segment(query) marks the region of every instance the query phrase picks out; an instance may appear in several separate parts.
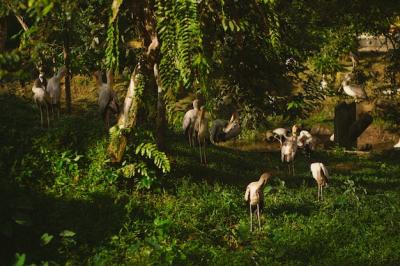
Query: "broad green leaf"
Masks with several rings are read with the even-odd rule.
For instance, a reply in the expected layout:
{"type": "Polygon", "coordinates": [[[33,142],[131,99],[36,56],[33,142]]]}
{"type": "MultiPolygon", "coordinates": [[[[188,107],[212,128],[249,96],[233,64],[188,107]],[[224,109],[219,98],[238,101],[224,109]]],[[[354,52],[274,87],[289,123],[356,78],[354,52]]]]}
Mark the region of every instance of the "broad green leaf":
{"type": "Polygon", "coordinates": [[[41,237],[41,245],[44,246],[50,243],[51,241],[54,237],[54,236],[47,233],[44,233],[41,237]]]}
{"type": "Polygon", "coordinates": [[[75,236],[76,233],[72,231],[68,230],[66,230],[62,231],[59,235],[62,237],[71,237],[75,236]]]}

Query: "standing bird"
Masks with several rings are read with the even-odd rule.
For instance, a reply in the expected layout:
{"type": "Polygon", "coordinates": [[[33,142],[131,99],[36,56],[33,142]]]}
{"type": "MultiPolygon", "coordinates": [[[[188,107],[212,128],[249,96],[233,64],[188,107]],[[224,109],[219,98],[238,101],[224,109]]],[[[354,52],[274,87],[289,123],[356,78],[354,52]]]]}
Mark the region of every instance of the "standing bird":
{"type": "Polygon", "coordinates": [[[316,181],[318,186],[318,191],[317,200],[319,201],[320,199],[323,200],[323,192],[322,194],[323,187],[327,187],[328,185],[328,180],[329,176],[327,168],[325,167],[323,163],[317,162],[310,164],[310,167],[313,177],[316,181]]]}
{"type": "Polygon", "coordinates": [[[194,127],[194,132],[196,132],[197,136],[196,136],[198,141],[200,153],[200,159],[201,163],[207,164],[205,148],[206,148],[206,140],[208,136],[209,132],[208,127],[208,120],[205,116],[205,110],[203,105],[198,112],[194,127]]]}
{"type": "Polygon", "coordinates": [[[257,207],[256,208],[259,227],[261,230],[260,215],[260,208],[262,209],[264,204],[264,200],[263,189],[265,185],[270,178],[271,174],[267,172],[264,172],[260,177],[258,181],[254,182],[252,182],[247,186],[244,198],[249,204],[250,216],[250,231],[252,231],[252,218],[253,208],[257,207]]]}
{"type": "Polygon", "coordinates": [[[283,144],[281,148],[281,161],[284,163],[288,163],[288,171],[289,175],[292,172],[293,177],[295,173],[294,168],[294,162],[297,150],[297,127],[295,124],[292,128],[292,136],[287,138],[285,142],[283,144]]]}
{"type": "Polygon", "coordinates": [[[355,66],[356,68],[359,63],[359,58],[356,54],[351,51],[349,52],[349,56],[352,62],[352,68],[354,72],[355,66]]]}
{"type": "Polygon", "coordinates": [[[345,77],[343,81],[342,80],[342,85],[344,92],[348,95],[352,97],[357,101],[360,99],[368,99],[368,97],[363,87],[362,86],[353,84],[351,86],[349,83],[351,79],[351,77],[349,73],[345,75],[345,77]]]}
{"type": "Polygon", "coordinates": [[[280,146],[282,147],[283,139],[287,139],[288,138],[288,134],[289,130],[285,128],[277,128],[275,129],[274,129],[272,133],[273,133],[273,137],[279,141],[280,142],[280,146]]]}
{"type": "Polygon", "coordinates": [[[398,142],[398,143],[393,146],[395,148],[400,148],[400,138],[398,142]]]}
{"type": "Polygon", "coordinates": [[[50,99],[49,95],[46,90],[46,81],[43,73],[40,73],[38,78],[34,81],[34,86],[33,84],[32,90],[34,94],[33,98],[40,111],[41,123],[42,128],[43,126],[43,110],[45,107],[46,111],[48,128],[50,123],[49,118],[49,111],[50,99]]]}
{"type": "Polygon", "coordinates": [[[60,80],[65,76],[66,72],[66,67],[64,66],[59,69],[59,71],[53,77],[49,79],[47,86],[47,91],[50,97],[51,108],[53,117],[54,119],[54,113],[55,109],[57,109],[57,113],[58,119],[60,116],[60,101],[61,93],[60,80]]]}
{"type": "Polygon", "coordinates": [[[112,71],[107,71],[107,83],[103,83],[100,71],[96,71],[94,74],[99,91],[99,99],[98,97],[99,110],[102,116],[103,120],[105,124],[106,130],[108,130],[110,126],[110,114],[118,115],[120,110],[119,109],[118,101],[116,93],[113,91],[112,86],[113,77],[112,76],[112,71]]]}
{"type": "Polygon", "coordinates": [[[311,153],[314,149],[315,151],[316,144],[316,140],[308,131],[304,130],[300,131],[297,141],[297,144],[298,148],[302,148],[308,158],[312,157],[311,156],[311,153]]]}
{"type": "Polygon", "coordinates": [[[322,79],[320,83],[320,89],[323,90],[327,90],[328,88],[328,82],[327,82],[325,74],[323,74],[322,77],[322,79]]]}
{"type": "Polygon", "coordinates": [[[190,110],[186,112],[183,119],[182,126],[185,135],[188,135],[189,140],[189,144],[191,147],[194,146],[194,135],[195,137],[194,128],[195,124],[198,112],[199,112],[199,99],[198,101],[197,99],[193,101],[193,109],[190,110]]]}

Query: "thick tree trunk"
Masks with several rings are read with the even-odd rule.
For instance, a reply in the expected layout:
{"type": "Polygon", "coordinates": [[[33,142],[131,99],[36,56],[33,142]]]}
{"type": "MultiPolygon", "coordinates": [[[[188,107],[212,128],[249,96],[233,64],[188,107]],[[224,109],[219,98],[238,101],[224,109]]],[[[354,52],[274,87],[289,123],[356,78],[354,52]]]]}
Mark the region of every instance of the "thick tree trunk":
{"type": "Polygon", "coordinates": [[[0,52],[6,51],[5,50],[5,46],[7,38],[7,22],[6,17],[1,17],[0,20],[0,52]]]}
{"type": "Polygon", "coordinates": [[[124,102],[123,107],[118,120],[117,125],[110,129],[110,143],[108,147],[108,152],[111,158],[112,162],[121,162],[123,156],[126,148],[127,142],[126,132],[135,127],[137,119],[137,115],[139,107],[141,96],[143,92],[142,87],[138,78],[139,73],[140,69],[140,64],[138,64],[132,74],[130,79],[130,83],[127,92],[124,102]]]}
{"type": "Polygon", "coordinates": [[[350,104],[343,102],[335,106],[334,129],[334,138],[337,143],[342,147],[349,148],[353,148],[357,146],[357,140],[351,139],[349,137],[349,130],[351,126],[356,120],[356,105],[354,102],[350,104]]]}
{"type": "Polygon", "coordinates": [[[64,62],[66,68],[65,83],[65,97],[66,101],[67,113],[71,113],[71,90],[70,83],[71,79],[70,62],[70,51],[69,34],[67,30],[64,34],[63,52],[64,62]]]}

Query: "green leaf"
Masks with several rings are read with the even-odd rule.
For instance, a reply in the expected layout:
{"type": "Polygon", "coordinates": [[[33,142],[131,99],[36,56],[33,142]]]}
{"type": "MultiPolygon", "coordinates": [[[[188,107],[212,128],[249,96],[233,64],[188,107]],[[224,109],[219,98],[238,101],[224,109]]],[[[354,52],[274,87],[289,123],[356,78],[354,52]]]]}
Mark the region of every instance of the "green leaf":
{"type": "Polygon", "coordinates": [[[62,237],[72,237],[76,235],[76,233],[72,231],[68,230],[66,230],[62,231],[59,235],[62,237]]]}
{"type": "Polygon", "coordinates": [[[23,254],[16,253],[15,257],[16,257],[15,261],[14,266],[21,266],[25,265],[26,256],[23,252],[23,254]]]}
{"type": "Polygon", "coordinates": [[[229,27],[231,31],[234,31],[235,27],[235,26],[232,20],[230,20],[229,23],[229,27]]]}
{"type": "Polygon", "coordinates": [[[41,245],[44,246],[50,243],[51,241],[54,237],[54,236],[47,233],[44,233],[41,237],[41,245]]]}

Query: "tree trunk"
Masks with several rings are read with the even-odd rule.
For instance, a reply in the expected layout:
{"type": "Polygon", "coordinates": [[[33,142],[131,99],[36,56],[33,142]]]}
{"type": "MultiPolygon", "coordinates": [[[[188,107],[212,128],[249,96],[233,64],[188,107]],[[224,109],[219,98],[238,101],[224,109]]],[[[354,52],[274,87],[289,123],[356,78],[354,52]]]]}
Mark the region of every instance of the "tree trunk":
{"type": "Polygon", "coordinates": [[[350,104],[343,102],[335,106],[334,129],[334,136],[335,142],[339,144],[339,146],[347,148],[347,149],[357,147],[357,140],[351,139],[349,137],[349,130],[351,126],[356,120],[356,105],[354,102],[350,104]]]}
{"type": "Polygon", "coordinates": [[[7,38],[7,21],[5,16],[0,18],[0,52],[1,52],[5,51],[5,46],[7,38]]]}
{"type": "Polygon", "coordinates": [[[154,63],[154,76],[156,81],[157,87],[157,109],[156,130],[156,137],[157,145],[160,150],[165,150],[165,145],[166,123],[166,109],[164,97],[164,93],[161,82],[161,77],[160,79],[158,65],[154,63]]]}
{"type": "Polygon", "coordinates": [[[110,129],[110,143],[108,147],[108,152],[111,158],[111,162],[121,162],[123,156],[126,148],[127,142],[127,137],[126,135],[129,130],[135,127],[137,119],[137,115],[141,98],[143,88],[141,82],[142,81],[138,78],[140,67],[141,69],[140,63],[138,63],[130,78],[130,82],[124,102],[123,107],[118,119],[117,125],[110,129]]]}
{"type": "Polygon", "coordinates": [[[67,109],[67,113],[71,113],[71,90],[70,83],[71,79],[70,62],[70,51],[69,34],[67,30],[64,34],[63,52],[64,62],[66,68],[65,83],[65,96],[67,109]]]}

